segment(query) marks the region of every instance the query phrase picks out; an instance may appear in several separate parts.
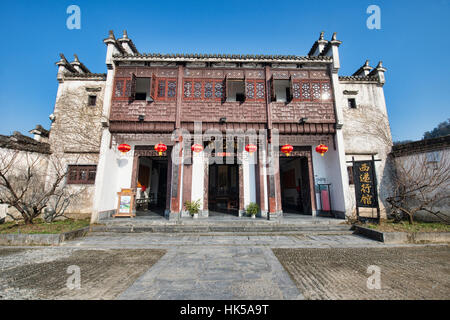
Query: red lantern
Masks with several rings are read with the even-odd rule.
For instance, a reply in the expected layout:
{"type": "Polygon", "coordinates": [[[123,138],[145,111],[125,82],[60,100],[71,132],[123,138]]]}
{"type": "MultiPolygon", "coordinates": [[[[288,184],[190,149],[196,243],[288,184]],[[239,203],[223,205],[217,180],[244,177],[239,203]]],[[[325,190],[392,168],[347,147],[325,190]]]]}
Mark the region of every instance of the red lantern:
{"type": "Polygon", "coordinates": [[[203,146],[199,144],[194,144],[193,146],[192,144],[191,150],[194,152],[198,153],[203,151],[203,146]]]}
{"type": "Polygon", "coordinates": [[[167,150],[167,146],[164,144],[160,143],[156,145],[155,144],[155,149],[158,153],[160,157],[164,151],[165,152],[167,150]]]}
{"type": "Polygon", "coordinates": [[[315,150],[316,150],[317,153],[321,154],[321,156],[323,156],[325,152],[326,153],[328,151],[328,147],[325,145],[321,144],[317,146],[315,150]]]}
{"type": "Polygon", "coordinates": [[[257,146],[253,144],[247,144],[245,148],[245,150],[251,154],[257,150],[257,146]]]}
{"type": "Polygon", "coordinates": [[[293,146],[288,144],[285,145],[281,147],[281,151],[287,155],[285,156],[289,156],[290,154],[293,150],[293,146]]]}
{"type": "Polygon", "coordinates": [[[118,150],[122,153],[124,154],[130,151],[131,150],[131,146],[127,144],[121,144],[118,146],[118,150]]]}

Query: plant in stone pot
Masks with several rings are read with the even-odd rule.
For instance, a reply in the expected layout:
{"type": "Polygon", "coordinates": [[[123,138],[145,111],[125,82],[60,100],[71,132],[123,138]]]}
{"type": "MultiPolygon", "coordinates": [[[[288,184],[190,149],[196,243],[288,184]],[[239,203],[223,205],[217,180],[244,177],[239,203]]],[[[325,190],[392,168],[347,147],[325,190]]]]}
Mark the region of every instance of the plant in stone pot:
{"type": "Polygon", "coordinates": [[[185,204],[186,209],[190,214],[193,218],[198,218],[198,214],[200,210],[200,204],[201,206],[200,199],[199,199],[195,201],[186,201],[185,204]]]}
{"type": "Polygon", "coordinates": [[[247,215],[253,217],[251,218],[255,218],[257,213],[259,212],[259,207],[256,203],[252,202],[251,203],[250,202],[246,208],[246,213],[247,215]]]}

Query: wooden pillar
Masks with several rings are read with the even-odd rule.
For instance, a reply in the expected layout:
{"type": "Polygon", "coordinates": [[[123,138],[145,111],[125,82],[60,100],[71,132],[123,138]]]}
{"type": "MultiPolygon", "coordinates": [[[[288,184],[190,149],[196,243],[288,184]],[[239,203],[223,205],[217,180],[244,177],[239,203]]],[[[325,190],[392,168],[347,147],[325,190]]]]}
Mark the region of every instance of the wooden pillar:
{"type": "MultiPolygon", "coordinates": [[[[183,163],[179,164],[173,161],[172,162],[172,168],[171,191],[171,201],[170,214],[178,214],[180,211],[180,202],[182,198],[181,191],[182,173],[182,169],[183,163]]],[[[181,146],[178,155],[181,160],[182,158],[182,154],[183,150],[181,146]]],[[[180,137],[178,143],[182,144],[182,137],[180,137]]]]}
{"type": "Polygon", "coordinates": [[[308,163],[308,169],[309,179],[310,189],[311,203],[311,207],[312,213],[314,216],[314,214],[317,210],[316,198],[315,193],[315,187],[314,172],[312,160],[312,154],[311,150],[309,150],[307,159],[308,163]]]}
{"type": "Polygon", "coordinates": [[[187,201],[191,201],[192,196],[192,190],[191,192],[192,186],[192,163],[190,164],[186,164],[184,165],[183,174],[183,191],[182,202],[183,210],[186,210],[185,206],[185,202],[187,201]]]}
{"type": "Polygon", "coordinates": [[[133,162],[131,179],[131,183],[130,185],[132,189],[133,189],[137,188],[137,184],[139,165],[139,157],[136,152],[136,150],[134,151],[133,162]]]}
{"type": "MultiPolygon", "coordinates": [[[[273,150],[273,152],[270,152],[271,160],[273,164],[272,173],[268,172],[267,179],[268,188],[269,208],[269,214],[273,216],[277,214],[281,211],[281,194],[280,185],[279,162],[279,154],[278,150],[273,150]]],[[[269,172],[271,170],[268,168],[269,172]]]]}

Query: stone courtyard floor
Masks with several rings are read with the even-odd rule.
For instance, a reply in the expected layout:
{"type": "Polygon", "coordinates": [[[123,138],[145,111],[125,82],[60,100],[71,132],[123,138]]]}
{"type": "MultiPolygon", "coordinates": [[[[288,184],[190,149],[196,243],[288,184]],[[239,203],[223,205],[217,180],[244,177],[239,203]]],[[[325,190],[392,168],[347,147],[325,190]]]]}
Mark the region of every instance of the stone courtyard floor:
{"type": "Polygon", "coordinates": [[[60,247],[0,247],[0,299],[187,299],[191,300],[216,299],[450,299],[450,249],[448,245],[386,245],[348,233],[336,234],[324,233],[247,234],[166,234],[144,233],[93,233],[82,239],[67,242],[60,247]],[[366,283],[369,276],[367,268],[374,265],[380,268],[381,289],[368,289],[366,283]],[[78,266],[80,271],[80,288],[71,290],[66,286],[67,280],[73,274],[67,272],[70,266],[78,266]]]}

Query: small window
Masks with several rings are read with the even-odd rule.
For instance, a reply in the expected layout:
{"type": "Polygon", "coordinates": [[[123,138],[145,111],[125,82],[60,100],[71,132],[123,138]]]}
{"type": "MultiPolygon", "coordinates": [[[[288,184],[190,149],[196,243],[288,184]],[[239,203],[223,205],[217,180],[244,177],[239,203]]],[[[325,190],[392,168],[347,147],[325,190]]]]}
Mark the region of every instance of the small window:
{"type": "Polygon", "coordinates": [[[356,102],[355,98],[349,98],[348,101],[348,107],[351,108],[355,109],[357,108],[356,103],[356,102]]]}
{"type": "Polygon", "coordinates": [[[349,185],[354,185],[353,167],[354,166],[347,166],[348,175],[348,179],[349,185]]]}
{"type": "Polygon", "coordinates": [[[245,85],[244,80],[228,80],[227,83],[227,97],[226,101],[233,102],[244,102],[245,100],[245,85]]]}
{"type": "Polygon", "coordinates": [[[88,105],[91,106],[96,106],[96,100],[97,96],[95,95],[89,95],[88,100],[88,105]]]}
{"type": "Polygon", "coordinates": [[[96,166],[94,165],[69,165],[68,167],[67,182],[69,184],[95,184],[96,166]]]}
{"type": "Polygon", "coordinates": [[[150,89],[151,87],[150,82],[151,78],[136,78],[136,87],[135,100],[147,100],[147,98],[150,98],[150,89]]]}
{"type": "Polygon", "coordinates": [[[428,152],[426,155],[426,159],[427,163],[436,163],[440,162],[440,152],[438,151],[434,151],[432,152],[428,152]]]}
{"type": "Polygon", "coordinates": [[[290,102],[291,100],[291,85],[290,80],[274,80],[273,86],[274,86],[275,97],[275,101],[280,102],[290,102]]]}

